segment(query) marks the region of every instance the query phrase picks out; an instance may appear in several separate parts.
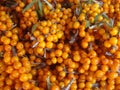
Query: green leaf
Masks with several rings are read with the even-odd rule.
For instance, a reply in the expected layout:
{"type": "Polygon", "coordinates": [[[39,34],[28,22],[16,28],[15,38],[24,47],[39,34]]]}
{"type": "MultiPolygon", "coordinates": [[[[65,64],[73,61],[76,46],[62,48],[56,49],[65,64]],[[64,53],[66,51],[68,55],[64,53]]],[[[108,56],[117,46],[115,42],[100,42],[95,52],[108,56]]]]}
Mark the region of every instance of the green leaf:
{"type": "Polygon", "coordinates": [[[111,19],[110,18],[109,23],[106,24],[112,28],[114,25],[114,21],[115,20],[111,19]]]}
{"type": "Polygon", "coordinates": [[[92,0],[88,0],[88,3],[91,4],[92,4],[93,1],[92,0]]]}
{"type": "Polygon", "coordinates": [[[97,22],[100,15],[96,15],[94,19],[95,24],[97,22]]]}
{"type": "Polygon", "coordinates": [[[42,0],[53,10],[54,10],[53,5],[52,7],[52,3],[51,5],[47,0],[42,0]]]}
{"type": "Polygon", "coordinates": [[[36,29],[38,25],[37,23],[33,25],[31,30],[32,34],[36,29]]]}
{"type": "Polygon", "coordinates": [[[48,90],[50,90],[51,84],[50,80],[50,76],[48,76],[46,80],[47,82],[47,86],[48,90]]]}
{"type": "Polygon", "coordinates": [[[90,21],[87,20],[86,23],[86,28],[90,27],[90,21]]]}
{"type": "Polygon", "coordinates": [[[82,6],[81,4],[79,10],[81,11],[79,11],[81,14],[82,10],[82,6]]]}
{"type": "Polygon", "coordinates": [[[38,12],[42,18],[43,15],[42,6],[42,2],[39,0],[38,1],[38,5],[39,9],[38,12]]]}
{"type": "Polygon", "coordinates": [[[109,18],[106,13],[107,12],[103,12],[102,15],[104,18],[108,20],[109,18]]]}
{"type": "Polygon", "coordinates": [[[23,13],[32,7],[36,1],[37,0],[34,0],[26,6],[23,10],[22,13],[23,13]]]}
{"type": "Polygon", "coordinates": [[[109,23],[112,28],[114,25],[114,20],[112,19],[110,19],[110,23],[109,23]]]}

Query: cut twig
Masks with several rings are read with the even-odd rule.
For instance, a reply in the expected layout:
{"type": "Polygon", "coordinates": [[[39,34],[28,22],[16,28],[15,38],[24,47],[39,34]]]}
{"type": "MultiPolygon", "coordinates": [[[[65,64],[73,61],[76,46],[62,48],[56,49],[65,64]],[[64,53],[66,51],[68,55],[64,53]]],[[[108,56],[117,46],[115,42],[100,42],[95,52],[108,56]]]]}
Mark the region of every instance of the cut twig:
{"type": "Polygon", "coordinates": [[[78,29],[76,32],[71,38],[69,42],[71,44],[75,42],[78,35],[78,29]]]}
{"type": "Polygon", "coordinates": [[[70,90],[70,88],[74,81],[74,79],[72,78],[66,87],[65,87],[60,90],[70,90]]]}
{"type": "Polygon", "coordinates": [[[32,47],[33,48],[37,47],[38,43],[39,44],[38,40],[32,47]]]}
{"type": "Polygon", "coordinates": [[[14,47],[12,47],[12,52],[15,57],[17,54],[16,48],[14,47]]]}
{"type": "Polygon", "coordinates": [[[3,52],[0,52],[0,58],[4,57],[3,56],[3,52]]]}
{"type": "Polygon", "coordinates": [[[46,58],[46,54],[47,50],[45,47],[44,52],[44,53],[43,57],[46,58]]]}

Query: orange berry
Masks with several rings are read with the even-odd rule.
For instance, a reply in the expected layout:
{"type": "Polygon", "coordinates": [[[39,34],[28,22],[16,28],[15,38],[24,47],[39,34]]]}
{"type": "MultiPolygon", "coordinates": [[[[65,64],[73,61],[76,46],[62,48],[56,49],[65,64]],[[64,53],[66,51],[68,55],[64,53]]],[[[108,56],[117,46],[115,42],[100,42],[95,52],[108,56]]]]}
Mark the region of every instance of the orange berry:
{"type": "Polygon", "coordinates": [[[80,24],[77,20],[73,25],[74,30],[75,29],[78,29],[80,25],[80,24]]]}

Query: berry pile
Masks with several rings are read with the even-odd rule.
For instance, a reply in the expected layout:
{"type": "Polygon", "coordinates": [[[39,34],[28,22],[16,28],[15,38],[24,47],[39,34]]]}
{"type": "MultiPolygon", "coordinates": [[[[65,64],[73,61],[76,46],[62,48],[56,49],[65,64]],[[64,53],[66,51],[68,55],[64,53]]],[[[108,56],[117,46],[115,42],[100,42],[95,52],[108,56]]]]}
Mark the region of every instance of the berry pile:
{"type": "Polygon", "coordinates": [[[1,0],[0,3],[0,90],[120,90],[120,0],[1,0]]]}

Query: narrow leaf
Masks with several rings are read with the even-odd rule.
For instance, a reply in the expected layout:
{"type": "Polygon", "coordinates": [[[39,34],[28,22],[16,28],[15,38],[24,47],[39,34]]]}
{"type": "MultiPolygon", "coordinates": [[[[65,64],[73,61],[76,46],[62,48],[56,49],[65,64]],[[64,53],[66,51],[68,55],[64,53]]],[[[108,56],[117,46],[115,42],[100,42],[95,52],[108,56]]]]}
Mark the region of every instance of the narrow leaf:
{"type": "Polygon", "coordinates": [[[100,15],[96,15],[94,20],[95,24],[97,22],[100,15]]]}
{"type": "Polygon", "coordinates": [[[114,20],[112,19],[110,19],[110,25],[112,28],[114,24],[114,20]]]}
{"type": "Polygon", "coordinates": [[[43,16],[42,6],[42,2],[39,0],[38,1],[39,10],[38,11],[41,17],[43,16]]]}
{"type": "Polygon", "coordinates": [[[50,80],[50,76],[48,76],[46,80],[47,82],[47,86],[48,90],[50,90],[51,84],[50,80]]]}
{"type": "Polygon", "coordinates": [[[107,12],[103,12],[102,15],[104,18],[108,20],[109,18],[106,13],[107,12]]]}
{"type": "Polygon", "coordinates": [[[81,14],[82,10],[82,5],[81,4],[79,9],[81,14]]]}
{"type": "Polygon", "coordinates": [[[36,29],[38,25],[37,23],[33,25],[31,30],[32,34],[36,29]]]}
{"type": "Polygon", "coordinates": [[[91,4],[92,2],[92,0],[88,0],[88,3],[91,4]]]}
{"type": "Polygon", "coordinates": [[[90,27],[90,21],[87,20],[86,23],[86,28],[90,27]]]}
{"type": "Polygon", "coordinates": [[[37,0],[34,0],[26,6],[23,10],[22,12],[24,13],[26,11],[32,7],[36,1],[37,0]]]}
{"type": "Polygon", "coordinates": [[[46,0],[42,0],[52,9],[54,9],[52,5],[53,4],[51,4],[46,0]]]}
{"type": "Polygon", "coordinates": [[[107,23],[108,26],[113,27],[114,25],[114,20],[112,19],[110,19],[109,23],[107,23]]]}

